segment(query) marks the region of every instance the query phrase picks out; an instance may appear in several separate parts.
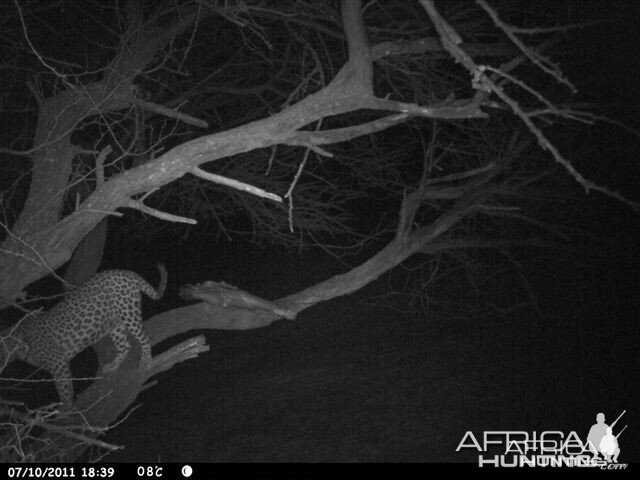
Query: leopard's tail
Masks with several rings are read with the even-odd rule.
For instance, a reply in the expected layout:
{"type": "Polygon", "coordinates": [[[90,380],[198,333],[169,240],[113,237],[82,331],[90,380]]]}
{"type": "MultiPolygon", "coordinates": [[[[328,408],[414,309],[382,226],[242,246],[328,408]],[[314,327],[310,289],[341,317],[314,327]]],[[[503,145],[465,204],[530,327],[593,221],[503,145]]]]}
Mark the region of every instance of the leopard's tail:
{"type": "Polygon", "coordinates": [[[157,266],[160,273],[160,282],[158,288],[154,289],[148,282],[142,279],[140,286],[141,291],[154,300],[159,300],[163,295],[166,288],[167,282],[167,273],[166,268],[160,262],[157,266]]]}

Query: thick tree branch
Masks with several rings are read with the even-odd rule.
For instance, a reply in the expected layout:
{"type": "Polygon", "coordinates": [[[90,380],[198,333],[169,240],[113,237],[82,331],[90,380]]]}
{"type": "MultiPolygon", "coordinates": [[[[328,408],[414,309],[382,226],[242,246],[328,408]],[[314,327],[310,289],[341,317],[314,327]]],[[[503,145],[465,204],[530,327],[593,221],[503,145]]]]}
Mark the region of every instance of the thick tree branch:
{"type": "MultiPolygon", "coordinates": [[[[171,150],[155,160],[112,177],[83,202],[75,212],[55,225],[36,230],[22,230],[22,240],[41,254],[42,262],[19,244],[12,243],[3,248],[11,254],[0,257],[0,267],[15,272],[20,281],[0,278],[0,296],[13,299],[19,295],[23,287],[67,261],[76,245],[105,215],[121,207],[132,206],[131,201],[136,195],[156,189],[173,181],[205,163],[257,149],[294,141],[300,129],[323,118],[363,109],[379,109],[392,110],[435,118],[468,118],[485,116],[476,101],[463,101],[430,107],[378,99],[373,95],[370,78],[371,59],[360,10],[354,6],[359,2],[344,1],[343,19],[351,53],[365,57],[350,58],[328,86],[273,116],[222,132],[189,141],[171,150]],[[29,264],[27,269],[24,257],[28,257],[29,264]],[[33,263],[38,264],[39,268],[33,268],[33,263]]],[[[401,120],[403,116],[394,116],[390,124],[401,120]]],[[[149,52],[141,57],[150,60],[149,52]]],[[[364,135],[369,128],[365,127],[361,131],[364,135]]]]}

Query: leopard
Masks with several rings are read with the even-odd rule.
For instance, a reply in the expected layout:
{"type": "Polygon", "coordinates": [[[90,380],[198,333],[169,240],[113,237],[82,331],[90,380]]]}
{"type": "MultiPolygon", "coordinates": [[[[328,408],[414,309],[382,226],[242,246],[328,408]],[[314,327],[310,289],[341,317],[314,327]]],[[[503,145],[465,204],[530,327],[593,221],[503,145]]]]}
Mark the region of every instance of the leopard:
{"type": "Polygon", "coordinates": [[[152,369],[151,343],[143,325],[141,307],[142,293],[154,300],[162,299],[167,283],[167,270],[162,264],[157,264],[161,279],[157,289],[135,272],[127,270],[104,270],[66,295],[64,299],[47,311],[27,315],[19,322],[0,333],[0,371],[13,360],[21,360],[46,370],[53,376],[56,388],[64,409],[70,409],[73,404],[74,395],[70,362],[80,352],[109,335],[116,347],[116,356],[112,361],[105,364],[102,371],[105,375],[116,371],[131,349],[127,334],[131,334],[140,344],[142,350],[138,366],[145,371],[152,369]]]}

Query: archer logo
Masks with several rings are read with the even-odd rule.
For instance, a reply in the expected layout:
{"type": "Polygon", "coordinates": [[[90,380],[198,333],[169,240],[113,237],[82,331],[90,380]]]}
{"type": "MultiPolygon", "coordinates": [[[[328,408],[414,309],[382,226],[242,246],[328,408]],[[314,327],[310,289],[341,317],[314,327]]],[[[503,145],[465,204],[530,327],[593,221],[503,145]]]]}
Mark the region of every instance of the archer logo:
{"type": "Polygon", "coordinates": [[[625,409],[611,425],[606,425],[605,413],[598,413],[596,417],[596,422],[591,428],[587,438],[587,442],[589,449],[593,455],[593,459],[602,458],[608,463],[618,463],[618,457],[620,453],[618,438],[627,427],[627,424],[615,435],[613,431],[614,427],[620,419],[626,413],[625,409]]]}

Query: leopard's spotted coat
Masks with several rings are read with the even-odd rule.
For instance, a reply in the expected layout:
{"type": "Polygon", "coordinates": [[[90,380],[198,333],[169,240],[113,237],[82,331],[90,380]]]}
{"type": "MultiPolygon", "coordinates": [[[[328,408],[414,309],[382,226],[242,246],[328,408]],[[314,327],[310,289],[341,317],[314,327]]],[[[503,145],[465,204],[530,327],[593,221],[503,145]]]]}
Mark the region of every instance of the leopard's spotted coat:
{"type": "Polygon", "coordinates": [[[151,346],[143,326],[141,311],[141,291],[154,300],[161,299],[166,286],[167,274],[164,266],[158,265],[162,277],[157,291],[145,280],[135,272],[124,270],[107,270],[99,273],[87,282],[67,295],[65,299],[44,313],[27,316],[19,323],[0,334],[3,341],[0,345],[0,370],[13,359],[21,359],[33,365],[46,369],[53,375],[60,398],[65,406],[70,407],[74,398],[70,362],[78,353],[107,335],[113,340],[117,353],[113,361],[104,366],[104,373],[114,372],[125,358],[131,346],[127,339],[127,331],[141,343],[140,367],[148,370],[151,365],[151,346]]]}

